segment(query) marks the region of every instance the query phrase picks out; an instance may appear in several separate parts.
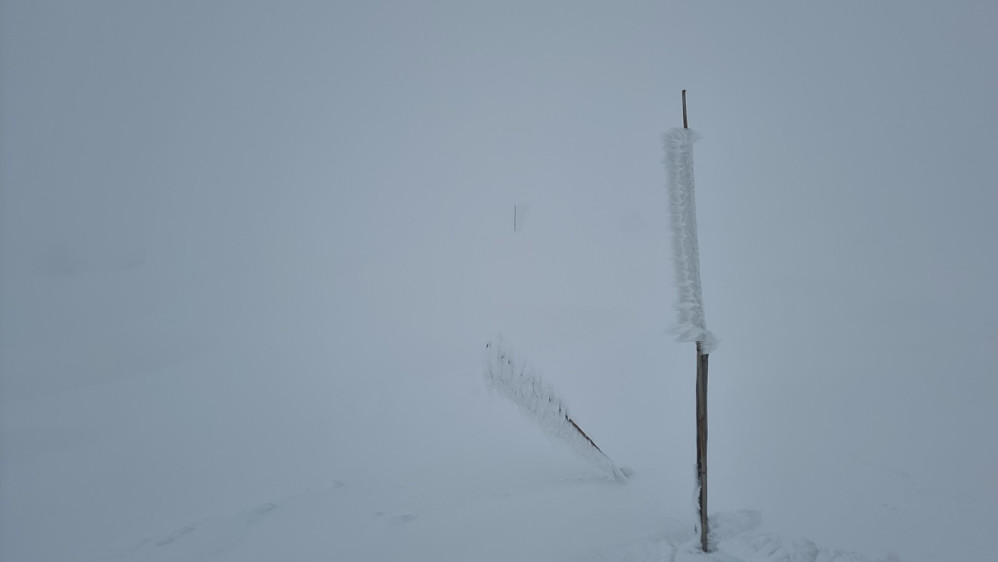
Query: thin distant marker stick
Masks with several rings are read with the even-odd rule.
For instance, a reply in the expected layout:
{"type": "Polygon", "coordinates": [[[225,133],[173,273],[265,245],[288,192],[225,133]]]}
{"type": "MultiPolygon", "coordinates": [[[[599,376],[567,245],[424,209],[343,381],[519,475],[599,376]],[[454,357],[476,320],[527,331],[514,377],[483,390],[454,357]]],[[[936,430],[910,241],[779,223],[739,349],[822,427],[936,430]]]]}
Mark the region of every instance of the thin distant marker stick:
{"type": "Polygon", "coordinates": [[[686,99],[686,90],[682,90],[682,100],[683,116],[684,128],[688,128],[687,108],[686,99]]]}

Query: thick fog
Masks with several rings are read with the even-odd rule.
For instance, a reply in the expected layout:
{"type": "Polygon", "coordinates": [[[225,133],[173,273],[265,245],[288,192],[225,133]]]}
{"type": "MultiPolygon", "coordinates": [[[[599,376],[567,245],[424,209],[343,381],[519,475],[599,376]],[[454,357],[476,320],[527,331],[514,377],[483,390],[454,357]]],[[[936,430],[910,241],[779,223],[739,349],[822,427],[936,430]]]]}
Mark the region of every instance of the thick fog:
{"type": "Polygon", "coordinates": [[[494,414],[482,380],[481,347],[500,331],[567,397],[579,419],[617,461],[668,481],[661,510],[679,517],[693,496],[693,349],[667,334],[676,317],[661,135],[682,122],[680,90],[688,89],[690,124],[702,137],[695,148],[701,271],[707,320],[721,343],[711,358],[711,497],[714,510],[760,509],[772,529],[878,555],[897,551],[907,560],[980,559],[993,550],[998,468],[998,157],[998,5],[991,2],[704,3],[700,2],[85,2],[5,0],[0,6],[0,557],[7,561],[66,559],[204,515],[357,477],[401,483],[422,474],[464,473],[463,487],[506,474],[556,473],[545,465],[546,443],[521,445],[530,431],[494,414]],[[528,209],[514,233],[514,206],[528,209]]]}

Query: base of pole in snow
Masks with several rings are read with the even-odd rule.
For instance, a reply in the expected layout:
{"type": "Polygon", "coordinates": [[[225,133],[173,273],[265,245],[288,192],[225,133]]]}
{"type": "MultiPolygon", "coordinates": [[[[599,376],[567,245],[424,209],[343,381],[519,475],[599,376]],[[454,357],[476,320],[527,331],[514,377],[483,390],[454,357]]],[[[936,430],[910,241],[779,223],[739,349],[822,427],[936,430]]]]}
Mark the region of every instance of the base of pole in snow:
{"type": "Polygon", "coordinates": [[[697,342],[696,411],[697,439],[697,456],[698,502],[700,525],[700,536],[701,547],[704,552],[711,552],[709,541],[709,527],[707,505],[707,392],[708,354],[702,353],[701,343],[697,342]]]}

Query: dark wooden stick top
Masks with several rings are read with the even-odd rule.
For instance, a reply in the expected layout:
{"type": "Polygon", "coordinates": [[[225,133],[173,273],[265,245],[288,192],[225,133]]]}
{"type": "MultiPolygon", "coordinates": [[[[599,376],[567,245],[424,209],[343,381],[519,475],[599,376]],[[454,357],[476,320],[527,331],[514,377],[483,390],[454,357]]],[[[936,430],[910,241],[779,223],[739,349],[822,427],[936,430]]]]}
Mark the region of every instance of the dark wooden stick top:
{"type": "Polygon", "coordinates": [[[682,90],[682,98],[683,116],[684,128],[688,128],[687,110],[686,99],[686,90],[682,90]]]}

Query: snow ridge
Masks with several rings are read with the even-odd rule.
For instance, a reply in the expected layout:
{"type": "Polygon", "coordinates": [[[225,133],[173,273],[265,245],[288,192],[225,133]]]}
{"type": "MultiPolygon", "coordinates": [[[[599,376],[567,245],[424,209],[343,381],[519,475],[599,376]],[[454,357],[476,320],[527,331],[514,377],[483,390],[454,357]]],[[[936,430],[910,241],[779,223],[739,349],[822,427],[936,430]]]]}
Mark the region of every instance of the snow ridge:
{"type": "Polygon", "coordinates": [[[521,412],[536,423],[547,433],[565,443],[587,460],[598,467],[603,474],[610,479],[623,481],[627,476],[572,419],[567,408],[551,387],[527,364],[516,360],[507,348],[503,336],[498,336],[485,345],[484,376],[487,385],[517,405],[521,412]]]}
{"type": "Polygon", "coordinates": [[[679,298],[677,303],[678,323],[675,329],[678,341],[701,343],[703,354],[708,354],[717,347],[718,341],[706,328],[702,294],[695,204],[694,173],[692,146],[700,137],[694,130],[686,128],[673,128],[665,135],[665,145],[671,220],[673,235],[673,259],[679,298]]]}

